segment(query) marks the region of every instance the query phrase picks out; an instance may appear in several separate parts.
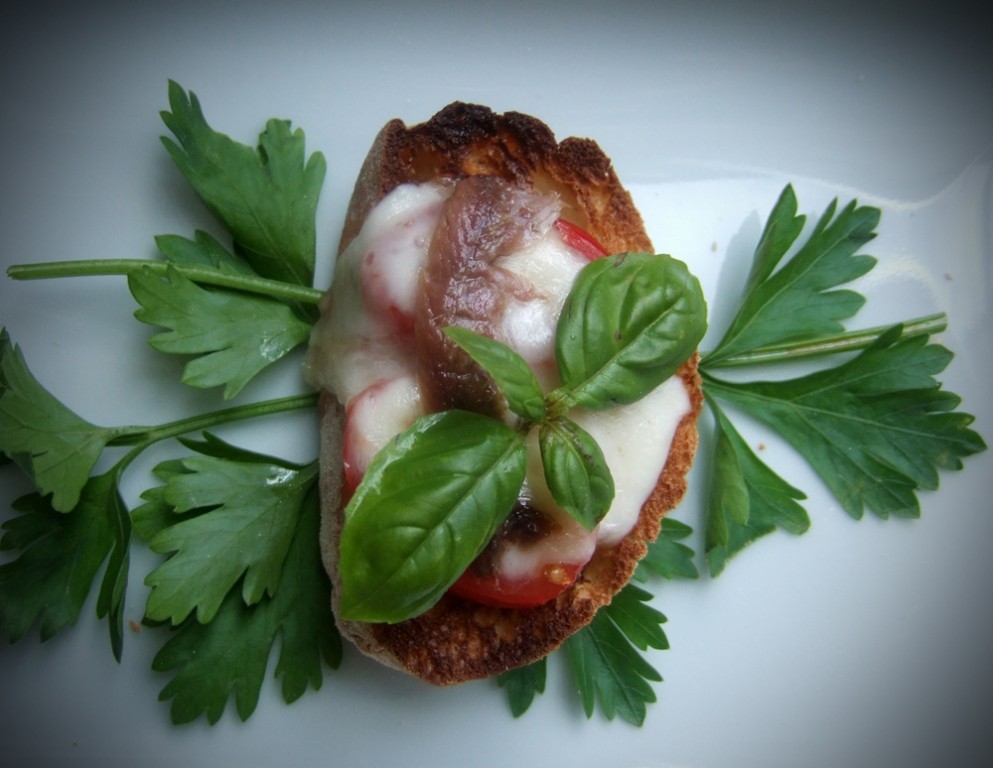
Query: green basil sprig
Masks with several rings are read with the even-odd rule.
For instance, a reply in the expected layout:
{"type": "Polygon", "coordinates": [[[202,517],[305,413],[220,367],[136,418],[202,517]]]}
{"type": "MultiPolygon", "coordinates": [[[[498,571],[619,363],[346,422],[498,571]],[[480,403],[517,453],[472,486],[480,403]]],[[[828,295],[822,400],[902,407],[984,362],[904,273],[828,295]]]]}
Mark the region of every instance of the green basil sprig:
{"type": "Polygon", "coordinates": [[[602,452],[592,436],[565,415],[570,408],[602,409],[635,402],[671,376],[695,350],[706,329],[706,309],[700,285],[683,263],[666,255],[628,253],[592,261],[578,274],[556,329],[556,358],[562,385],[545,396],[527,362],[506,345],[463,328],[447,328],[445,332],[489,374],[520,421],[516,429],[495,419],[458,410],[423,417],[389,443],[374,459],[346,510],[340,545],[340,614],[347,619],[370,622],[399,622],[421,614],[433,606],[480,553],[509,514],[526,478],[525,434],[536,425],[545,480],[556,502],[587,530],[593,530],[609,509],[614,497],[614,483],[602,452]]]}

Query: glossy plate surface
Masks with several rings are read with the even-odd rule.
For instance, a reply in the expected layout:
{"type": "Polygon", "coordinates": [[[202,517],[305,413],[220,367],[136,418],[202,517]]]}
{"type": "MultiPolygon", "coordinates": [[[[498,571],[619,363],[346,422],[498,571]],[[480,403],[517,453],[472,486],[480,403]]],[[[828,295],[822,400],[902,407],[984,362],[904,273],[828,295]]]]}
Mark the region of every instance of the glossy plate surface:
{"type": "MultiPolygon", "coordinates": [[[[0,131],[0,264],[97,257],[153,258],[153,235],[213,227],[159,144],[168,78],[197,93],[213,127],[252,144],[269,117],[286,117],[305,130],[309,151],[323,151],[330,167],[319,210],[319,284],[323,284],[356,172],[376,131],[390,117],[417,123],[456,98],[541,116],[557,133],[598,139],[637,198],[657,248],[687,261],[704,282],[715,329],[723,329],[764,219],[785,183],[794,184],[802,211],[815,218],[834,196],[883,208],[879,237],[867,248],[881,263],[858,287],[870,300],[853,325],[865,327],[945,310],[950,328],[940,339],[958,355],[943,377],[988,442],[993,436],[993,312],[993,65],[986,20],[945,3],[936,11],[905,4],[877,11],[847,1],[813,12],[796,3],[541,3],[365,3],[359,11],[290,0],[278,3],[38,4],[5,20],[0,66],[4,105],[0,131]]],[[[162,637],[152,630],[127,633],[123,663],[116,664],[91,600],[74,629],[40,645],[36,633],[0,651],[0,762],[11,765],[433,766],[699,767],[983,765],[993,754],[993,662],[992,453],[971,458],[962,473],[944,474],[939,491],[921,494],[922,520],[851,520],[785,446],[750,424],[744,434],[783,475],[806,491],[813,529],[803,537],[772,535],[738,557],[719,578],[660,585],[655,603],[667,616],[671,649],[650,657],[664,677],[643,729],[583,717],[561,664],[552,663],[548,692],[517,722],[492,682],[435,691],[347,652],[343,668],[291,707],[283,704],[270,672],[256,713],[242,724],[230,706],[218,725],[173,726],[157,695],[168,679],[149,668],[162,637]]],[[[0,278],[0,321],[24,350],[34,374],[71,407],[96,424],[155,423],[215,406],[218,397],[179,387],[179,363],[151,351],[123,278],[19,283],[0,278]]],[[[261,431],[250,427],[225,432],[230,440],[302,461],[315,455],[313,422],[298,415],[261,431]]],[[[133,563],[125,621],[140,621],[150,556],[138,552],[133,563]]],[[[244,394],[260,398],[301,390],[299,371],[291,364],[244,394]]],[[[690,494],[674,516],[701,531],[704,469],[698,461],[690,494]]],[[[161,451],[127,476],[124,500],[134,506],[161,451]]],[[[8,468],[0,470],[1,513],[27,486],[8,468]]]]}

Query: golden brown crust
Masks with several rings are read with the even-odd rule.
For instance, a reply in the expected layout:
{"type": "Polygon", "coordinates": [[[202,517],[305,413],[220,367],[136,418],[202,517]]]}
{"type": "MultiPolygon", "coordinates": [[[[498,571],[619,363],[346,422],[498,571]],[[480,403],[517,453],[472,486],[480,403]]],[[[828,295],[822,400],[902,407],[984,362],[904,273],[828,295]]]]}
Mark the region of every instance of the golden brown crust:
{"type": "MultiPolygon", "coordinates": [[[[703,402],[695,355],[678,371],[690,396],[691,408],[679,424],[662,473],[633,530],[616,546],[598,549],[576,583],[546,605],[527,610],[491,608],[448,595],[425,615],[397,624],[368,624],[338,620],[339,629],[367,654],[439,686],[498,674],[544,657],[586,624],[630,579],[649,542],[658,536],[663,516],[681,500],[697,445],[697,420],[703,402]]],[[[516,113],[497,115],[485,107],[455,103],[445,108],[426,123],[409,128],[396,119],[388,123],[378,135],[360,171],[345,222],[339,252],[354,238],[372,207],[397,185],[445,176],[455,178],[476,174],[494,175],[544,190],[555,189],[564,201],[563,215],[586,229],[611,252],[652,250],[639,213],[601,149],[591,140],[570,138],[557,143],[550,129],[537,119],[516,113]]],[[[340,500],[342,407],[331,392],[321,396],[322,546],[326,567],[337,587],[337,542],[342,520],[340,500]]]]}
{"type": "Polygon", "coordinates": [[[519,113],[496,114],[485,107],[456,102],[444,108],[427,122],[408,128],[399,120],[391,120],[381,129],[360,170],[348,210],[339,247],[340,253],[355,236],[372,207],[396,186],[408,182],[422,182],[441,177],[459,178],[468,175],[487,174],[534,186],[540,190],[554,189],[563,197],[563,215],[588,230],[609,252],[648,251],[652,247],[640,216],[628,192],[621,185],[608,158],[594,141],[571,137],[557,143],[551,130],[539,120],[519,113]]]}

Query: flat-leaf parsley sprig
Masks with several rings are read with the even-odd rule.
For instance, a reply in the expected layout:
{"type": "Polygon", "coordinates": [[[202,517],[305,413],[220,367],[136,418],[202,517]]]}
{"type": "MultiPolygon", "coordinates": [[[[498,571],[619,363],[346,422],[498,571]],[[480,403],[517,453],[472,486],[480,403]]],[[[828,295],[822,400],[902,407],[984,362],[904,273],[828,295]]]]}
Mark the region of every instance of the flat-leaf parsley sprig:
{"type": "Polygon", "coordinates": [[[108,617],[113,653],[120,659],[123,643],[123,607],[131,541],[131,519],[118,489],[121,477],[142,451],[159,442],[227,423],[314,406],[314,395],[306,394],[235,407],[154,426],[101,427],[83,420],[47,392],[28,370],[23,355],[4,332],[0,335],[0,449],[30,477],[38,491],[15,501],[14,508],[21,515],[5,522],[0,548],[21,551],[18,558],[0,566],[0,630],[13,641],[20,638],[38,621],[43,641],[75,623],[101,566],[106,562],[97,609],[98,617],[108,617]],[[101,474],[92,474],[97,461],[107,448],[129,449],[101,474]]]}
{"type": "MultiPolygon", "coordinates": [[[[108,620],[112,651],[119,660],[123,649],[124,602],[135,535],[166,559],[144,578],[150,590],[144,621],[174,628],[152,666],[173,676],[161,696],[172,701],[172,720],[184,723],[203,714],[214,723],[233,693],[242,719],[254,711],[272,648],[281,647],[276,669],[287,702],[322,684],[323,668],[338,666],[342,648],[330,613],[329,586],[319,559],[316,461],[301,465],[254,454],[223,442],[211,432],[223,425],[317,406],[312,392],[227,407],[164,424],[104,427],[90,423],[56,400],[31,373],[22,352],[3,331],[0,337],[0,452],[27,473],[37,491],[17,500],[0,545],[15,556],[0,566],[0,632],[14,642],[38,624],[42,641],[74,625],[100,573],[97,615],[108,620]],[[163,484],[142,493],[143,505],[129,511],[119,491],[121,476],[150,445],[177,439],[192,455],[161,462],[153,472],[163,484]],[[119,452],[110,469],[95,474],[98,460],[109,451],[119,452]]],[[[181,170],[230,235],[230,247],[201,230],[189,238],[169,234],[155,238],[162,260],[110,259],[13,266],[7,274],[18,279],[115,274],[126,276],[141,321],[164,329],[149,340],[154,349],[188,357],[182,381],[197,388],[223,387],[225,399],[235,397],[262,371],[307,341],[321,293],[313,287],[316,205],[325,170],[320,153],[305,157],[303,133],[282,120],[270,120],[255,150],[210,129],[194,96],[169,83],[170,112],[162,116],[178,140],[162,140],[181,170]]]]}
{"type": "Polygon", "coordinates": [[[961,470],[963,458],[985,450],[985,442],[971,427],[973,416],[957,411],[961,398],[942,389],[937,379],[954,355],[929,337],[946,327],[942,313],[864,331],[846,331],[843,324],[866,302],[862,295],[841,286],[867,273],[876,261],[859,250],[874,238],[881,211],[852,202],[839,211],[836,199],[830,204],[804,241],[797,246],[804,224],[792,187],[787,185],[774,206],[758,244],[738,311],[718,345],[701,358],[704,393],[716,420],[707,514],[706,550],[713,575],[723,571],[728,559],[758,538],[778,528],[801,534],[811,525],[801,501],[806,497],[761,461],[740,436],[725,412],[725,405],[737,408],[769,426],[803,456],[842,506],[855,519],[867,508],[880,517],[919,517],[918,491],[938,488],[939,470],[961,470]],[[789,362],[851,352],[841,363],[797,377],[763,381],[721,378],[719,369],[789,362]]]}
{"type": "Polygon", "coordinates": [[[178,628],[153,659],[153,669],[175,674],[159,698],[172,699],[171,716],[175,723],[187,723],[204,714],[211,723],[218,720],[232,691],[239,716],[247,720],[257,703],[271,651],[281,639],[275,675],[282,679],[282,693],[287,703],[296,700],[309,688],[320,689],[325,666],[338,667],[343,648],[329,611],[330,588],[316,544],[320,511],[316,480],[317,462],[298,464],[235,447],[206,432],[203,440],[182,439],[195,455],[161,463],[154,471],[163,484],[143,492],[144,503],[132,511],[135,531],[155,552],[173,555],[145,577],[151,589],[146,608],[146,621],[171,623],[178,628]]]}

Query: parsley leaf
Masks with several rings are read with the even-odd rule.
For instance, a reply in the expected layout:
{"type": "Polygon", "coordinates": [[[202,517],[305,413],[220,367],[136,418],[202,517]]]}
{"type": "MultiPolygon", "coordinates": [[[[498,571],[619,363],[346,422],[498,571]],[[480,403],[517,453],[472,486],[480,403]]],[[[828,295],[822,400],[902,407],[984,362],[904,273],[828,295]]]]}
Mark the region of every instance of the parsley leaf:
{"type": "Polygon", "coordinates": [[[653,598],[651,594],[635,585],[621,591],[609,605],[608,615],[633,645],[643,651],[649,648],[666,650],[670,647],[667,638],[661,627],[666,621],[666,617],[659,611],[645,604],[653,598]]]}
{"type": "Polygon", "coordinates": [[[656,695],[650,683],[662,681],[662,677],[641,655],[638,649],[645,650],[649,647],[660,649],[668,648],[668,644],[661,626],[666,620],[664,615],[646,604],[652,595],[629,583],[608,606],[601,608],[588,626],[568,639],[564,645],[571,670],[579,691],[586,716],[591,718],[598,702],[604,716],[610,721],[616,716],[639,727],[644,722],[647,704],[656,702],[656,695]]]}
{"type": "Polygon", "coordinates": [[[153,347],[166,353],[202,355],[186,364],[183,379],[185,383],[202,388],[225,385],[224,398],[232,398],[255,376],[309,338],[310,324],[299,319],[287,304],[267,297],[201,287],[171,268],[166,275],[160,275],[147,268],[129,274],[128,281],[132,294],[142,307],[134,313],[140,321],[169,328],[169,332],[157,334],[149,341],[153,347]]]}
{"type": "Polygon", "coordinates": [[[253,275],[257,274],[243,258],[231,253],[211,235],[201,230],[196,230],[192,240],[178,235],[160,235],[155,238],[156,245],[166,259],[174,264],[203,266],[234,274],[253,275]]]}
{"type": "Polygon", "coordinates": [[[953,411],[961,401],[956,395],[942,391],[934,375],[944,370],[953,355],[921,335],[902,339],[899,325],[862,353],[844,364],[791,380],[733,383],[706,376],[709,395],[733,403],[777,431],[803,455],[850,515],[860,519],[866,506],[879,516],[919,517],[917,489],[935,489],[938,485],[938,469],[961,469],[961,458],[986,449],[980,436],[968,428],[974,417],[953,411]]]}
{"type": "Polygon", "coordinates": [[[118,471],[116,467],[110,471],[92,478],[83,486],[77,507],[70,514],[56,510],[47,498],[35,493],[19,498],[12,507],[21,514],[6,521],[2,526],[5,532],[0,544],[2,550],[21,550],[17,558],[0,566],[0,631],[12,642],[20,639],[37,621],[42,641],[49,639],[59,631],[74,626],[102,563],[106,565],[97,607],[97,617],[109,616],[112,647],[116,658],[120,659],[123,642],[123,604],[129,563],[130,521],[117,489],[118,471]]]}
{"type": "Polygon", "coordinates": [[[807,532],[810,524],[808,515],[798,501],[806,498],[805,494],[789,484],[762,462],[748,446],[715,401],[711,398],[707,403],[716,416],[713,469],[709,484],[706,539],[706,551],[712,576],[718,575],[724,568],[728,560],[753,541],[779,528],[794,534],[807,532]]]}
{"type": "Polygon", "coordinates": [[[547,656],[531,664],[513,669],[500,675],[497,679],[498,686],[506,691],[508,704],[512,714],[515,718],[524,714],[530,707],[536,695],[543,694],[545,690],[547,671],[547,656]]]}
{"type": "Polygon", "coordinates": [[[19,347],[12,345],[5,331],[0,338],[0,451],[20,466],[43,495],[52,494],[51,507],[60,512],[68,512],[76,506],[91,471],[107,443],[115,436],[116,430],[93,425],[78,416],[44,388],[31,373],[19,347]]]}
{"type": "Polygon", "coordinates": [[[856,252],[874,237],[881,213],[877,208],[858,206],[854,200],[836,215],[837,199],[830,204],[803,245],[780,269],[776,269],[801,232],[806,217],[796,215],[797,201],[792,186],[786,186],[770,215],[758,245],[739,311],[715,349],[705,355],[703,366],[715,367],[726,358],[759,348],[798,339],[808,339],[839,332],[843,327],[840,321],[854,315],[864,303],[864,297],[850,290],[830,290],[864,275],[875,266],[875,258],[856,252]]]}
{"type": "Polygon", "coordinates": [[[163,483],[149,488],[141,493],[144,503],[132,510],[131,516],[134,533],[138,538],[147,543],[158,533],[177,522],[177,513],[166,497],[166,489],[171,479],[175,476],[185,474],[186,470],[182,459],[174,459],[161,462],[152,469],[152,473],[163,483]]]}
{"type": "MultiPolygon", "coordinates": [[[[0,327],[0,371],[3,370],[2,365],[3,361],[7,354],[11,354],[12,347],[9,334],[5,327],[0,327]]],[[[0,375],[0,397],[4,394],[9,387],[5,375],[0,375]]]]}
{"type": "Polygon", "coordinates": [[[722,572],[728,560],[753,541],[779,528],[798,535],[811,526],[801,501],[806,497],[761,461],[742,439],[719,403],[730,403],[773,428],[805,458],[850,515],[860,519],[866,507],[881,517],[920,515],[917,490],[937,488],[939,469],[960,470],[962,458],[986,449],[984,442],[970,427],[973,417],[956,411],[960,398],[943,390],[934,376],[943,371],[953,356],[948,350],[928,342],[930,334],[944,328],[944,316],[936,315],[902,324],[853,332],[845,331],[841,321],[852,316],[864,303],[864,297],[850,290],[831,290],[868,272],[876,260],[857,251],[874,237],[880,211],[851,202],[837,216],[837,199],[830,204],[807,240],[780,266],[804,228],[792,188],[787,185],[776,204],[758,244],[742,304],[717,349],[702,356],[700,366],[706,400],[715,417],[712,469],[707,506],[706,550],[712,576],[722,572]],[[855,351],[856,357],[798,378],[771,381],[723,380],[713,375],[716,368],[777,363],[855,351]]]}
{"type": "MultiPolygon", "coordinates": [[[[660,534],[656,541],[650,544],[648,554],[640,561],[635,577],[644,583],[653,574],[669,579],[678,578],[697,579],[699,574],[693,561],[694,551],[681,541],[692,535],[692,529],[688,525],[666,516],[663,520],[660,534]]],[[[644,650],[648,648],[668,649],[668,641],[660,627],[666,617],[642,603],[651,597],[647,592],[629,584],[614,600],[612,621],[635,647],[644,650]]],[[[508,704],[514,717],[518,717],[529,709],[536,696],[544,693],[546,680],[546,658],[530,665],[503,673],[498,679],[498,685],[506,691],[508,704]]],[[[611,691],[617,685],[616,680],[625,678],[629,655],[638,653],[633,648],[613,654],[601,654],[601,666],[595,670],[584,667],[589,673],[588,684],[579,691],[586,708],[590,689],[596,691],[597,684],[611,691]],[[622,669],[615,670],[611,667],[616,661],[622,669]],[[595,678],[603,678],[598,684],[595,678]]],[[[577,640],[583,653],[596,644],[594,639],[577,640]]],[[[588,711],[590,715],[597,699],[594,692],[588,711]]],[[[633,683],[638,692],[645,688],[639,683],[633,683]]],[[[597,631],[586,627],[579,634],[597,631]]],[[[635,714],[645,708],[634,705],[635,714]]],[[[654,676],[648,675],[643,679],[654,680],[654,676]]]]}
{"type": "Polygon", "coordinates": [[[224,598],[238,580],[242,579],[242,598],[248,606],[275,592],[304,501],[316,482],[317,464],[297,465],[278,461],[230,446],[210,436],[205,443],[183,442],[203,454],[213,451],[216,455],[194,456],[181,461],[182,472],[175,463],[159,474],[167,480],[159,500],[181,514],[195,512],[154,534],[149,543],[153,551],[173,554],[147,576],[144,582],[152,588],[147,605],[147,615],[154,620],[168,620],[178,624],[195,609],[199,622],[207,623],[214,617],[224,598]]]}
{"type": "Polygon", "coordinates": [[[694,551],[682,541],[692,535],[692,529],[688,525],[668,516],[663,519],[658,539],[648,545],[648,553],[639,563],[637,575],[640,580],[645,581],[650,573],[668,579],[680,578],[695,579],[699,576],[694,560],[694,551]]]}
{"type": "Polygon", "coordinates": [[[306,158],[303,131],[291,131],[287,120],[269,120],[256,150],[210,128],[195,94],[185,92],[176,82],[169,82],[170,112],[162,112],[162,119],[178,141],[163,136],[162,142],[178,167],[210,210],[222,220],[234,237],[236,253],[244,257],[257,273],[268,278],[308,286],[312,285],[316,248],[316,207],[326,171],[326,162],[320,152],[306,158]]]}
{"type": "MultiPolygon", "coordinates": [[[[32,376],[20,352],[0,328],[0,463],[15,462],[28,473],[37,490],[13,503],[18,514],[4,523],[0,549],[18,553],[0,566],[0,633],[16,641],[37,623],[43,640],[74,624],[102,569],[95,611],[109,622],[113,652],[120,659],[132,531],[173,555],[152,573],[149,623],[157,623],[156,605],[165,619],[184,622],[156,658],[155,667],[175,672],[162,697],[173,699],[173,718],[184,723],[205,711],[214,722],[233,688],[242,717],[253,711],[272,645],[281,644],[276,670],[287,702],[322,684],[322,663],[338,666],[342,650],[330,610],[330,586],[320,560],[316,464],[298,465],[240,450],[206,434],[202,442],[184,441],[198,455],[160,463],[155,472],[163,484],[146,492],[132,520],[118,490],[121,475],[139,453],[158,442],[232,421],[316,405],[316,395],[298,396],[228,408],[155,426],[100,427],[87,422],[58,401],[32,376]],[[131,447],[123,459],[102,475],[91,475],[103,451],[111,446],[131,447]],[[202,625],[194,615],[213,611],[216,621],[202,625]],[[208,586],[193,583],[202,574],[221,579],[208,586]],[[222,528],[222,518],[242,526],[241,531],[222,528]],[[209,559],[216,569],[196,570],[209,559]]],[[[202,199],[232,232],[234,254],[206,232],[196,231],[193,240],[165,234],[155,240],[166,261],[110,259],[13,266],[7,274],[18,279],[109,274],[127,275],[140,305],[139,318],[172,331],[155,337],[153,345],[173,353],[204,355],[187,365],[187,379],[200,386],[226,385],[228,398],[237,393],[255,374],[307,339],[321,292],[312,288],[316,205],[326,166],[321,155],[304,156],[303,133],[272,119],[253,150],[209,129],[195,98],[170,83],[171,112],[162,116],[177,138],[162,141],[202,199]]]]}
{"type": "Polygon", "coordinates": [[[281,641],[275,676],[282,679],[282,697],[291,704],[310,687],[317,691],[322,685],[324,664],[337,669],[342,657],[342,646],[330,609],[330,586],[321,562],[318,544],[320,511],[316,485],[312,485],[305,496],[279,579],[279,590],[271,597],[266,596],[253,606],[247,606],[235,590],[228,593],[211,622],[204,625],[191,616],[177,629],[153,659],[153,670],[172,673],[172,678],[160,693],[160,700],[172,700],[170,712],[174,724],[189,723],[204,714],[212,725],[219,720],[232,693],[239,718],[246,721],[256,709],[269,658],[277,640],[281,641]]]}

